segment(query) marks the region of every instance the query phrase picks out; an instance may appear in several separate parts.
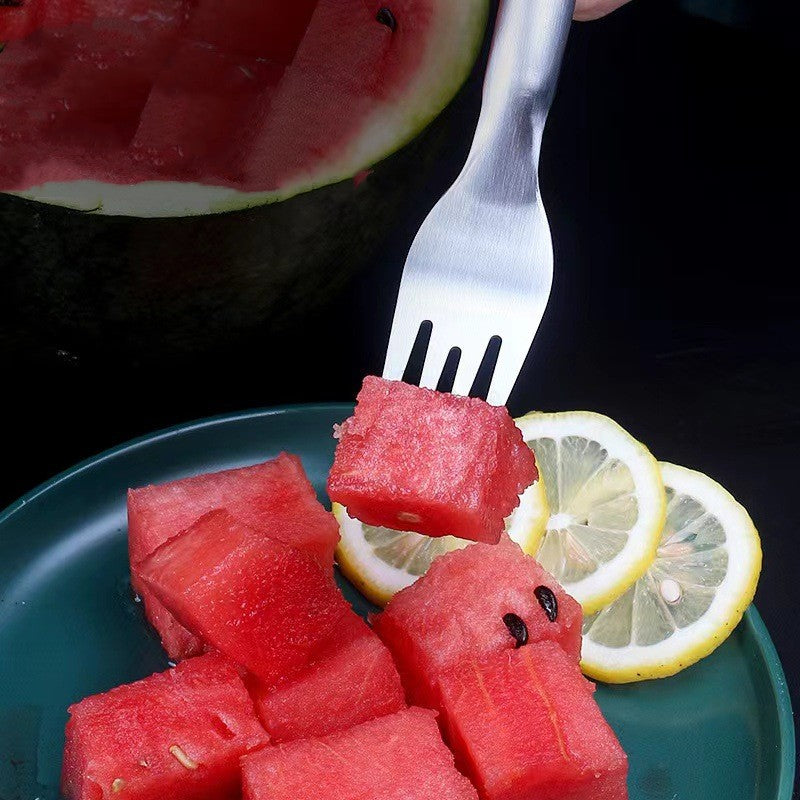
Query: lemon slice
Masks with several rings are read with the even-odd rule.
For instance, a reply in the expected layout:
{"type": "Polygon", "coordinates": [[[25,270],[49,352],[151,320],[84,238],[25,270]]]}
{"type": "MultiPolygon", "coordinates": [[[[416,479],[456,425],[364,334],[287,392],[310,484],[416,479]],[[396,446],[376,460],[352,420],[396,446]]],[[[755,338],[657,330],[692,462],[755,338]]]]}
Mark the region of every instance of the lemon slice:
{"type": "Polygon", "coordinates": [[[654,558],[664,520],[665,496],[658,464],[648,450],[609,418],[599,414],[578,411],[548,414],[534,412],[517,420],[525,440],[535,452],[551,515],[536,557],[582,605],[585,613],[592,614],[623,594],[646,570],[654,558]]]}
{"type": "Polygon", "coordinates": [[[621,683],[672,675],[709,654],[725,640],[738,623],[754,595],[760,572],[762,555],[758,533],[745,509],[722,487],[704,474],[662,462],[661,469],[667,493],[667,513],[656,558],[646,573],[625,594],[599,613],[585,619],[582,658],[583,669],[591,677],[608,682],[621,683]]]}
{"type": "MultiPolygon", "coordinates": [[[[367,525],[349,516],[343,506],[333,503],[333,512],[339,522],[341,539],[337,548],[337,560],[343,573],[366,597],[381,607],[398,591],[410,585],[425,572],[436,557],[450,551],[468,546],[471,541],[450,536],[433,538],[411,532],[403,532],[367,525]]],[[[535,553],[545,529],[548,512],[545,493],[541,481],[537,481],[521,495],[520,504],[506,521],[506,528],[511,538],[519,543],[526,552],[535,553]]]]}

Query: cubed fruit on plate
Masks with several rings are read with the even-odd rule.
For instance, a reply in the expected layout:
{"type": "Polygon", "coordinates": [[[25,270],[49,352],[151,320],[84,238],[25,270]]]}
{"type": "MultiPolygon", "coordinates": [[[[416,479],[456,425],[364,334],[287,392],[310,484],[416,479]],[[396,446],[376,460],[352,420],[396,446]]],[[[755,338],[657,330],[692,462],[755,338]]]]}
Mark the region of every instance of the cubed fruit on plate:
{"type": "Polygon", "coordinates": [[[468,660],[441,680],[442,711],[448,738],[459,765],[476,784],[483,800],[626,800],[627,757],[593,698],[593,685],[583,677],[576,662],[550,641],[492,654],[482,661],[468,660]]]}
{"type": "Polygon", "coordinates": [[[69,708],[61,790],[68,800],[215,800],[226,800],[238,797],[240,784],[239,757],[268,743],[268,737],[257,719],[251,700],[235,667],[217,653],[189,660],[170,670],[86,699],[69,708]]]}
{"type": "Polygon", "coordinates": [[[398,665],[410,702],[437,708],[437,678],[464,660],[514,648],[518,643],[512,630],[519,627],[510,614],[522,623],[527,641],[551,640],[559,643],[576,664],[580,656],[582,612],[580,607],[532,557],[524,554],[517,544],[504,537],[498,545],[474,544],[436,558],[427,573],[411,586],[396,594],[383,612],[373,618],[374,628],[392,652],[398,665]]]}
{"type": "Polygon", "coordinates": [[[434,712],[411,708],[319,739],[307,739],[267,748],[242,760],[244,800],[364,800],[370,798],[390,800],[477,800],[475,789],[454,767],[453,757],[441,740],[434,712]]]}
{"type": "Polygon", "coordinates": [[[311,666],[271,690],[256,682],[250,687],[257,711],[273,742],[277,743],[306,738],[317,738],[403,709],[406,705],[400,678],[390,652],[363,620],[353,614],[352,619],[343,623],[342,630],[335,635],[329,649],[311,666]]]}
{"type": "Polygon", "coordinates": [[[338,429],[339,442],[328,483],[329,497],[347,508],[350,515],[372,525],[436,536],[453,535],[463,539],[496,543],[504,529],[504,519],[518,506],[520,493],[538,477],[534,456],[505,408],[491,406],[481,399],[456,396],[375,377],[365,378],[354,415],[338,429]]]}
{"type": "Polygon", "coordinates": [[[353,612],[336,585],[331,571],[308,553],[275,540],[243,524],[225,510],[216,510],[205,515],[185,531],[159,547],[137,567],[138,578],[186,628],[271,686],[310,665],[328,644],[328,639],[353,612]]]}
{"type": "MultiPolygon", "coordinates": [[[[260,464],[187,478],[167,483],[130,490],[128,494],[128,529],[130,562],[133,567],[169,539],[186,529],[205,513],[223,507],[245,524],[275,539],[304,550],[318,558],[326,567],[332,566],[334,550],[339,539],[337,522],[320,504],[298,457],[283,453],[276,458],[260,464]]],[[[133,569],[132,580],[134,588],[144,601],[147,618],[160,635],[168,655],[175,660],[202,652],[202,642],[187,631],[140,582],[133,569]]]]}

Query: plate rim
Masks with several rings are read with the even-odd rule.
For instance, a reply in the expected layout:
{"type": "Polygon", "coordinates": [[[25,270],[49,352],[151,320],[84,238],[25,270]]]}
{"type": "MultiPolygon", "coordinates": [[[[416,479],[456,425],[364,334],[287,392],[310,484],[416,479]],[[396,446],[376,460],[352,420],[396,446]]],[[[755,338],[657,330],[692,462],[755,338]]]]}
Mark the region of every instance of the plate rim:
{"type": "MultiPolygon", "coordinates": [[[[350,413],[353,403],[333,402],[322,403],[288,404],[226,413],[200,418],[159,429],[128,440],[84,459],[34,487],[0,512],[0,528],[19,511],[61,483],[124,453],[140,447],[205,428],[250,420],[303,412],[322,413],[339,412],[350,413]]],[[[758,643],[767,668],[770,687],[776,708],[781,752],[776,800],[791,800],[796,770],[796,742],[794,718],[788,684],[777,650],[765,624],[755,605],[751,604],[745,612],[742,623],[747,625],[758,643]]]]}

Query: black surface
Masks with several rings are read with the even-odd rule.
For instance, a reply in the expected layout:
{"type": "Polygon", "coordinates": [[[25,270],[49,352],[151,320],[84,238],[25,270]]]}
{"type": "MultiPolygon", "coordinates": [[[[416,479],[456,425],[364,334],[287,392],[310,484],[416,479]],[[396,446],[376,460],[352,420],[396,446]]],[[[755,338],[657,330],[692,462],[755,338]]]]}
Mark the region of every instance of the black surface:
{"type": "MultiPolygon", "coordinates": [[[[657,457],[700,469],[721,481],[748,507],[761,533],[766,560],[756,602],[777,644],[798,706],[800,533],[796,530],[800,434],[800,316],[796,276],[796,128],[792,123],[796,102],[794,43],[780,14],[747,13],[747,3],[729,4],[742,27],[730,26],[688,14],[667,3],[641,0],[606,19],[574,27],[544,147],[542,177],[556,248],[556,279],[548,312],[510,405],[511,410],[588,408],[610,414],[652,448],[657,457]]],[[[380,371],[403,258],[426,206],[399,220],[379,259],[324,310],[283,334],[235,345],[224,360],[197,352],[196,359],[154,370],[126,362],[100,369],[80,353],[53,351],[49,361],[26,362],[25,352],[10,354],[2,372],[5,442],[0,506],[73,462],[127,438],[188,419],[242,408],[292,402],[352,399],[364,373],[380,371]]],[[[454,143],[452,160],[430,177],[429,206],[458,170],[473,119],[469,107],[464,112],[464,141],[454,143]]]]}

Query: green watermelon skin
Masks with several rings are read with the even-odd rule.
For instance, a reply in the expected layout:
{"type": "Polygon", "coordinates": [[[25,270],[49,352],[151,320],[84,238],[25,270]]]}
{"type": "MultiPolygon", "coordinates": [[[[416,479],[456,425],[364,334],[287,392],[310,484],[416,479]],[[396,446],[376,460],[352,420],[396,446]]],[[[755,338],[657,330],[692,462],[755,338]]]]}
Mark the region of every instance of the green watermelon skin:
{"type": "Polygon", "coordinates": [[[242,759],[243,800],[365,800],[369,798],[390,800],[477,800],[475,789],[454,767],[452,755],[442,742],[433,712],[414,707],[317,739],[308,739],[270,747],[242,759]]]}
{"type": "Polygon", "coordinates": [[[544,642],[494,654],[481,661],[469,659],[441,679],[441,708],[447,737],[461,767],[478,787],[482,800],[627,800],[627,757],[593,698],[593,685],[582,676],[578,664],[554,642],[544,642]]]}
{"type": "Polygon", "coordinates": [[[203,516],[185,531],[167,541],[133,568],[138,578],[181,624],[201,640],[249,671],[270,687],[312,664],[353,611],[335,584],[332,572],[307,553],[279,542],[243,524],[222,508],[203,516]]]}
{"type": "Polygon", "coordinates": [[[303,319],[332,304],[353,279],[397,234],[399,221],[423,217],[432,182],[443,189],[455,171],[442,178],[442,164],[459,139],[466,97],[401,152],[380,163],[362,182],[344,181],[278,202],[235,211],[175,218],[149,218],[103,215],[99,198],[89,211],[70,209],[0,193],[0,270],[7,278],[8,292],[0,302],[5,320],[0,329],[0,353],[8,360],[49,365],[59,349],[79,355],[82,372],[102,376],[124,364],[155,370],[174,364],[204,369],[257,344],[267,347],[303,319]]]}
{"type": "Polygon", "coordinates": [[[239,757],[267,744],[268,737],[256,717],[251,700],[237,671],[228,660],[217,654],[210,654],[181,663],[175,668],[85,699],[69,708],[61,792],[67,800],[109,800],[123,797],[138,800],[231,800],[240,795],[239,757]],[[192,761],[183,763],[175,756],[175,746],[192,761]]]}
{"type": "Polygon", "coordinates": [[[343,423],[338,432],[339,442],[328,481],[328,493],[332,500],[345,506],[349,514],[368,524],[396,530],[409,530],[432,536],[453,536],[496,544],[504,529],[504,520],[519,503],[519,494],[538,478],[535,458],[505,407],[495,407],[478,398],[463,397],[370,376],[364,379],[354,415],[343,423]]]}
{"type": "Polygon", "coordinates": [[[406,705],[400,678],[389,651],[361,618],[354,614],[343,622],[330,647],[313,665],[274,688],[266,687],[256,680],[250,688],[258,714],[273,743],[320,737],[404,709],[406,705]]]}
{"type": "MultiPolygon", "coordinates": [[[[298,457],[281,452],[276,458],[260,464],[191,477],[155,486],[148,486],[129,490],[127,501],[129,558],[133,567],[167,540],[186,529],[200,517],[217,508],[224,508],[243,523],[275,539],[308,552],[327,568],[332,568],[334,550],[339,537],[337,524],[331,514],[322,507],[298,457]]],[[[131,584],[144,603],[146,616],[159,635],[170,658],[176,661],[203,652],[203,643],[178,623],[162,604],[137,578],[134,569],[131,584]]]]}
{"type": "Polygon", "coordinates": [[[409,587],[397,593],[382,612],[373,617],[374,629],[391,650],[400,671],[410,703],[438,708],[438,679],[464,660],[512,650],[516,643],[503,620],[504,615],[513,612],[525,622],[530,642],[545,640],[558,642],[576,663],[580,659],[582,612],[580,606],[536,560],[524,554],[517,544],[504,536],[498,545],[474,544],[435,559],[428,572],[409,587]],[[557,601],[559,612],[552,623],[533,592],[539,586],[549,587],[557,601]]]}

